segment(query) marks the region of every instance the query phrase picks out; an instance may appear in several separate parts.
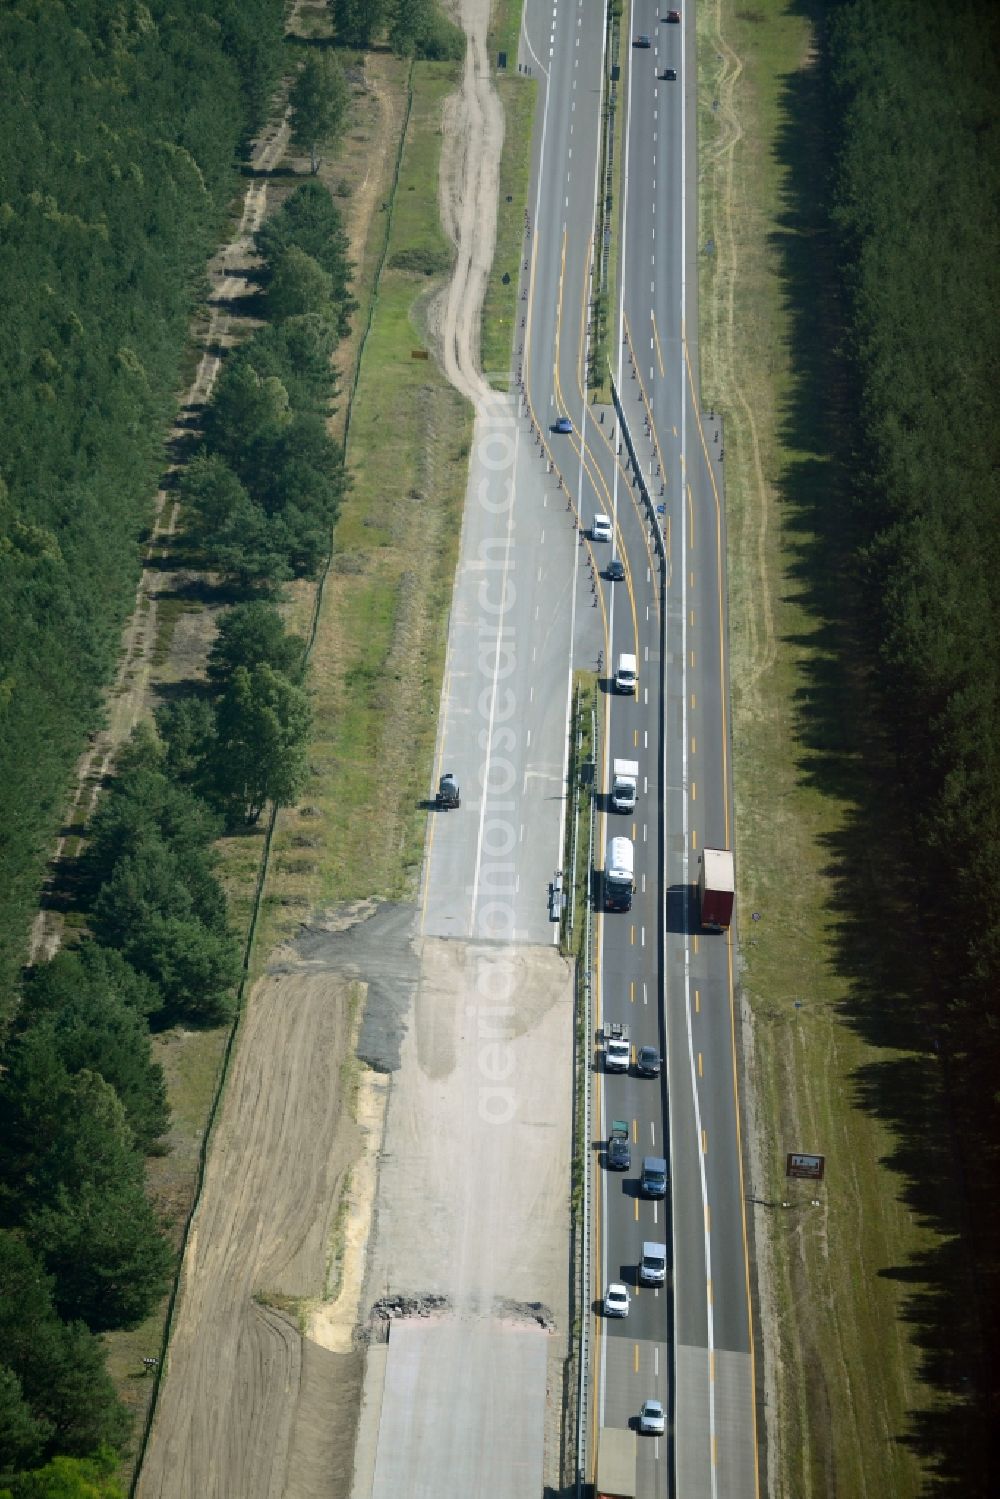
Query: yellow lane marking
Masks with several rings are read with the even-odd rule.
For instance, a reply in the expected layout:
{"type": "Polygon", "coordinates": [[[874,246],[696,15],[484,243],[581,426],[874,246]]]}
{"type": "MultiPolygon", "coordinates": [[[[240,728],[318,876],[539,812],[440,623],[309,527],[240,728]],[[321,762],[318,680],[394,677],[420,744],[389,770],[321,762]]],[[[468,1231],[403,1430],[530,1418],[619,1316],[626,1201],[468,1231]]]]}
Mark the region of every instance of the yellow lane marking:
{"type": "Polygon", "coordinates": [[[657,358],[659,366],[660,377],[663,378],[665,373],[655,315],[655,313],[651,308],[651,319],[657,358]]]}

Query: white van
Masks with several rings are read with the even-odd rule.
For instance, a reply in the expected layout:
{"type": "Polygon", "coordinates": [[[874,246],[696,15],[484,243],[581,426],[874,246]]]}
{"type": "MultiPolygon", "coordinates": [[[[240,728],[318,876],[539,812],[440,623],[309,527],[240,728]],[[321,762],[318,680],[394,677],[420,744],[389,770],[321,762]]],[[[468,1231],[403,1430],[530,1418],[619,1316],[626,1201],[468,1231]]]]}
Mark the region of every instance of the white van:
{"type": "Polygon", "coordinates": [[[591,528],[591,539],[595,542],[611,542],[613,534],[613,529],[611,520],[606,514],[598,512],[594,517],[591,528]]]}
{"type": "Polygon", "coordinates": [[[614,679],[614,687],[617,692],[635,695],[637,689],[637,664],[635,654],[621,653],[618,658],[614,679]]]}
{"type": "Polygon", "coordinates": [[[639,1281],[645,1285],[666,1285],[667,1247],[665,1243],[645,1241],[642,1248],[642,1256],[639,1267],[639,1281]]]}

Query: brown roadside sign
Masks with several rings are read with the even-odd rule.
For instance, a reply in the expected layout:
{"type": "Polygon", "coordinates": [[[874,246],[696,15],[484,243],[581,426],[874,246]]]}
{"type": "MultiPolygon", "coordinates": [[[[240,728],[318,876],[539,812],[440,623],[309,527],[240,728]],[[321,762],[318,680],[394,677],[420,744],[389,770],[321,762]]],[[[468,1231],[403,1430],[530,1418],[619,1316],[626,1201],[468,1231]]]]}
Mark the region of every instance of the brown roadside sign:
{"type": "Polygon", "coordinates": [[[788,1153],[786,1157],[786,1177],[818,1181],[823,1179],[825,1167],[825,1156],[819,1155],[796,1153],[788,1153]]]}

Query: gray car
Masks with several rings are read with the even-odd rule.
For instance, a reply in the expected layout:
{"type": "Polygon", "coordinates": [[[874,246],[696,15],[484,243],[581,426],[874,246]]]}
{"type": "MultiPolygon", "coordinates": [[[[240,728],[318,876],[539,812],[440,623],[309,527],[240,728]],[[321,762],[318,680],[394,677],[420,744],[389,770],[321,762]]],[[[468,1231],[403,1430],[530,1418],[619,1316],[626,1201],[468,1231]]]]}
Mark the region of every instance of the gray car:
{"type": "Polygon", "coordinates": [[[665,1158],[652,1156],[643,1158],[640,1182],[640,1191],[642,1195],[651,1198],[662,1198],[666,1196],[667,1186],[667,1164],[665,1158]]]}
{"type": "Polygon", "coordinates": [[[653,1077],[658,1076],[661,1070],[661,1056],[655,1047],[646,1045],[639,1047],[636,1058],[636,1064],[639,1075],[646,1077],[653,1077]]]}

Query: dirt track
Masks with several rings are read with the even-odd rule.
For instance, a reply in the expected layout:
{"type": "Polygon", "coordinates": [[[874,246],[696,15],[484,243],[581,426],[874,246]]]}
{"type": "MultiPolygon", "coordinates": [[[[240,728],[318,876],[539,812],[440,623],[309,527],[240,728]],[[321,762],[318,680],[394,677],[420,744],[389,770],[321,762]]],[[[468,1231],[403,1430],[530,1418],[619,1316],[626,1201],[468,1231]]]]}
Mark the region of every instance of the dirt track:
{"type": "Polygon", "coordinates": [[[475,405],[490,395],[489,387],[481,376],[479,356],[481,310],[494,252],[499,181],[499,167],[504,137],[504,114],[494,87],[486,51],[491,0],[459,0],[457,7],[469,41],[460,90],[447,103],[444,114],[439,195],[442,224],[455,245],[456,259],[452,277],[439,308],[439,330],[444,368],[449,380],[475,405]]]}

